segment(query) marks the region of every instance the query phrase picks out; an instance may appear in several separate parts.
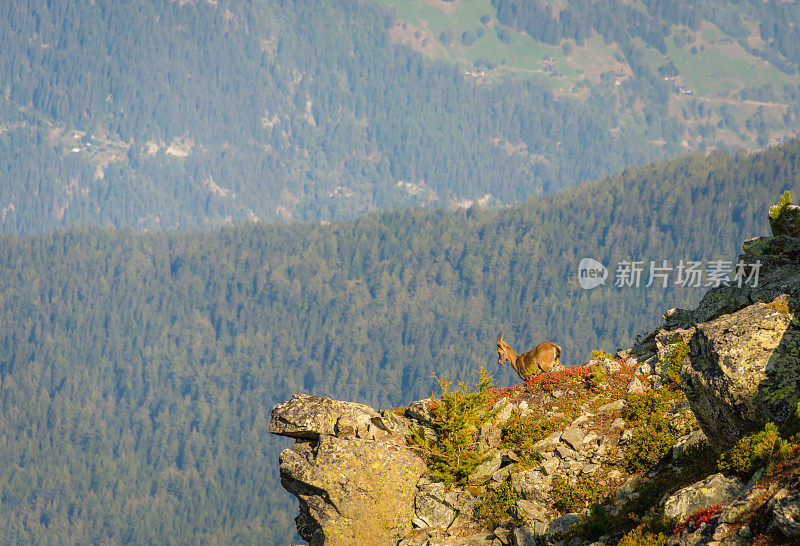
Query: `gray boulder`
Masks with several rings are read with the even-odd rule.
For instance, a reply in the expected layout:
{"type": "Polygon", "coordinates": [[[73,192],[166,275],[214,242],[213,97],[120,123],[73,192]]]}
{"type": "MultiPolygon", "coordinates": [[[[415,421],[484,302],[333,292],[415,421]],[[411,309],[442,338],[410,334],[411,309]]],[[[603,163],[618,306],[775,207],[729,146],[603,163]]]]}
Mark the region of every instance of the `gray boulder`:
{"type": "Polygon", "coordinates": [[[474,471],[468,476],[468,483],[471,485],[483,485],[487,483],[492,479],[492,475],[499,470],[502,464],[502,454],[498,452],[488,459],[476,467],[474,471]]]}
{"type": "Polygon", "coordinates": [[[683,363],[682,380],[690,406],[707,437],[716,449],[725,449],[744,436],[758,432],[768,421],[781,422],[788,418],[798,399],[800,392],[800,331],[793,322],[793,314],[779,312],[761,302],[697,326],[696,331],[690,342],[691,354],[683,363]]]}
{"type": "Polygon", "coordinates": [[[341,401],[305,394],[294,394],[290,400],[276,404],[271,413],[268,432],[278,435],[299,439],[316,439],[323,435],[383,441],[387,441],[405,446],[405,433],[409,430],[407,421],[400,417],[386,412],[382,415],[369,406],[357,403],[341,401]]]}
{"type": "Polygon", "coordinates": [[[742,490],[744,486],[740,481],[733,478],[726,478],[722,473],[711,476],[701,481],[681,489],[669,497],[664,504],[664,515],[673,518],[684,519],[698,511],[712,505],[733,500],[742,490]]]}
{"type": "Polygon", "coordinates": [[[550,511],[546,508],[535,502],[523,499],[519,499],[516,504],[516,511],[518,518],[526,522],[532,523],[537,522],[543,522],[549,520],[548,516],[550,511]]]}
{"type": "Polygon", "coordinates": [[[511,482],[513,490],[522,497],[528,500],[545,502],[550,489],[551,478],[544,476],[542,472],[534,469],[530,469],[524,471],[511,473],[511,482]]]}
{"type": "Polygon", "coordinates": [[[547,536],[548,540],[551,540],[562,533],[566,531],[573,526],[580,522],[580,517],[575,513],[567,513],[553,520],[550,524],[547,531],[547,536]]]}
{"type": "Polygon", "coordinates": [[[501,442],[502,430],[490,423],[484,423],[479,430],[478,442],[479,450],[483,452],[496,447],[501,442]]]}
{"type": "Polygon", "coordinates": [[[699,323],[708,321],[727,313],[732,313],[756,302],[768,303],[785,294],[791,295],[796,302],[800,291],[800,237],[777,237],[769,240],[767,244],[770,254],[740,255],[739,259],[747,273],[751,273],[753,267],[759,267],[758,284],[743,282],[741,287],[736,283],[713,288],[704,295],[697,307],[692,313],[692,323],[699,323]]]}
{"type": "Polygon", "coordinates": [[[787,538],[795,539],[800,538],[800,493],[795,493],[786,496],[779,500],[773,510],[773,516],[776,525],[787,538]]]}
{"type": "Polygon", "coordinates": [[[678,438],[678,439],[672,449],[672,456],[674,460],[678,460],[683,453],[688,449],[709,442],[702,430],[696,430],[678,438]]]}

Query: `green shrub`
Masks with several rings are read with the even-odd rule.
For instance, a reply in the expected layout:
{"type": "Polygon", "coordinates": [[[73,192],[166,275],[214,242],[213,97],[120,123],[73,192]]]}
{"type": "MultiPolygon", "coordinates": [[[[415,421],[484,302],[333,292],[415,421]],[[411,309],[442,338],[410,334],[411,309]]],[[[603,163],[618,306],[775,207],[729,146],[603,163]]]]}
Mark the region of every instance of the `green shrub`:
{"type": "Polygon", "coordinates": [[[778,220],[783,210],[787,205],[791,204],[791,192],[788,190],[786,190],[777,203],[769,208],[769,217],[774,220],[778,220]]]}
{"type": "Polygon", "coordinates": [[[676,393],[665,389],[658,391],[649,391],[643,394],[631,394],[628,398],[628,404],[623,410],[622,415],[629,423],[635,427],[632,437],[625,447],[626,463],[627,468],[633,472],[649,468],[656,464],[671,448],[675,444],[676,438],[670,431],[667,425],[665,417],[665,410],[674,401],[676,393]]]}
{"type": "Polygon", "coordinates": [[[667,378],[670,386],[674,388],[682,388],[680,379],[682,362],[690,353],[690,346],[686,343],[682,341],[677,343],[665,356],[663,361],[666,365],[667,378]]]}
{"type": "Polygon", "coordinates": [[[584,516],[579,524],[573,527],[574,531],[570,533],[571,536],[580,537],[586,540],[596,541],[601,536],[614,529],[615,525],[614,519],[602,505],[596,504],[592,506],[588,515],[584,516]]]}
{"type": "Polygon", "coordinates": [[[654,420],[658,420],[662,419],[667,404],[672,401],[673,396],[668,391],[660,390],[650,390],[641,394],[630,394],[627,399],[627,404],[622,411],[622,416],[629,424],[636,425],[647,423],[654,420]]]}
{"type": "Polygon", "coordinates": [[[768,423],[761,432],[741,439],[731,448],[721,454],[718,460],[718,466],[721,471],[744,475],[748,474],[777,460],[780,456],[784,444],[779,434],[778,427],[773,423],[768,423]]]}
{"type": "Polygon", "coordinates": [[[608,382],[608,375],[605,369],[602,365],[598,364],[593,367],[590,374],[589,378],[590,386],[595,387],[599,386],[608,382]]]}
{"type": "Polygon", "coordinates": [[[566,421],[563,419],[544,418],[538,415],[529,415],[525,417],[521,417],[516,413],[501,425],[502,437],[502,441],[507,447],[511,447],[519,451],[528,451],[532,449],[533,445],[546,437],[555,431],[563,429],[566,421]]]}
{"type": "Polygon", "coordinates": [[[629,471],[635,472],[653,467],[675,444],[676,438],[672,433],[668,431],[664,423],[654,426],[645,426],[636,428],[626,447],[626,466],[629,471]]]}
{"type": "Polygon", "coordinates": [[[660,532],[656,533],[650,532],[647,528],[647,524],[641,524],[624,536],[617,544],[617,546],[658,546],[664,543],[669,537],[665,534],[660,532]]]}
{"type": "Polygon", "coordinates": [[[550,499],[554,507],[563,512],[576,512],[581,510],[588,505],[597,503],[604,497],[605,493],[603,486],[596,480],[582,473],[575,481],[571,482],[566,478],[562,476],[556,476],[551,485],[550,499]]]}
{"type": "Polygon", "coordinates": [[[563,419],[555,419],[543,418],[537,415],[530,415],[522,417],[515,413],[501,425],[502,437],[502,446],[516,450],[520,457],[519,468],[527,467],[542,460],[541,454],[533,448],[534,444],[554,432],[563,428],[565,423],[563,419]]]}
{"type": "Polygon", "coordinates": [[[448,483],[464,484],[467,478],[486,458],[478,449],[475,439],[480,426],[493,416],[487,402],[488,390],[494,387],[493,377],[481,366],[478,381],[471,387],[469,383],[459,382],[457,390],[451,391],[451,382],[448,375],[438,377],[434,372],[433,377],[442,394],[435,396],[430,408],[432,416],[431,423],[437,435],[437,440],[431,440],[418,431],[410,437],[410,442],[427,462],[429,474],[433,480],[448,483]]]}
{"type": "Polygon", "coordinates": [[[492,491],[477,503],[477,514],[479,519],[487,523],[488,528],[495,528],[500,522],[510,517],[514,518],[516,523],[521,524],[522,522],[518,521],[514,510],[512,510],[519,498],[518,494],[514,490],[511,484],[510,476],[507,476],[494,491],[492,491]]]}
{"type": "Polygon", "coordinates": [[[614,359],[614,355],[609,354],[602,350],[592,350],[591,355],[592,359],[602,360],[604,359],[608,360],[612,360],[614,359]]]}

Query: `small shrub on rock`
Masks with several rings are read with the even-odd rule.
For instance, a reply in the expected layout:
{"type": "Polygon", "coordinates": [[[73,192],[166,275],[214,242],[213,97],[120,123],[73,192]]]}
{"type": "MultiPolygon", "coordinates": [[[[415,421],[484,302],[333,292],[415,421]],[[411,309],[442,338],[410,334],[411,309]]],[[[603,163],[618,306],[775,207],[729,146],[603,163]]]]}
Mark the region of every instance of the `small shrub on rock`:
{"type": "Polygon", "coordinates": [[[700,510],[688,517],[686,521],[675,528],[672,534],[678,534],[687,528],[692,532],[696,531],[703,523],[707,523],[720,513],[721,513],[724,507],[728,503],[719,503],[700,510]]]}
{"type": "Polygon", "coordinates": [[[772,205],[769,209],[769,217],[773,220],[778,220],[785,207],[791,204],[791,192],[787,189],[776,204],[772,205]]]}
{"type": "Polygon", "coordinates": [[[777,460],[780,456],[783,445],[783,441],[780,436],[778,428],[774,423],[768,423],[761,432],[741,439],[731,448],[720,455],[718,462],[718,466],[721,471],[742,475],[746,475],[777,460]]]}
{"type": "Polygon", "coordinates": [[[651,391],[641,394],[631,394],[628,398],[628,404],[623,410],[623,417],[635,427],[632,438],[628,442],[626,448],[626,464],[629,471],[635,472],[649,468],[656,464],[674,445],[677,439],[669,429],[665,415],[666,408],[675,400],[675,393],[665,389],[660,391],[651,391]]]}
{"type": "Polygon", "coordinates": [[[664,543],[669,538],[665,533],[655,533],[648,530],[647,524],[641,524],[628,533],[618,542],[618,546],[658,546],[664,543]]]}
{"type": "Polygon", "coordinates": [[[458,382],[458,390],[451,390],[452,383],[447,375],[440,377],[434,373],[433,378],[441,390],[441,395],[435,396],[430,408],[432,415],[431,423],[437,435],[437,440],[431,440],[417,431],[410,438],[410,442],[427,462],[430,477],[435,481],[462,484],[466,483],[467,477],[487,458],[480,451],[475,440],[481,425],[491,418],[493,414],[487,403],[488,391],[494,387],[493,377],[481,366],[477,382],[472,386],[468,383],[458,382]]]}
{"type": "Polygon", "coordinates": [[[552,483],[550,496],[553,506],[557,509],[563,512],[577,512],[589,505],[598,503],[604,497],[605,493],[603,486],[594,479],[582,473],[576,480],[571,482],[566,478],[562,476],[556,476],[552,483]]]}
{"type": "Polygon", "coordinates": [[[767,304],[768,307],[782,314],[789,314],[795,311],[790,304],[788,298],[778,298],[767,304]]]}
{"type": "Polygon", "coordinates": [[[602,360],[612,360],[614,359],[614,355],[609,354],[602,350],[594,350],[590,353],[593,359],[602,360]]]}
{"type": "Polygon", "coordinates": [[[669,386],[678,389],[682,388],[680,379],[682,362],[690,353],[690,348],[688,344],[682,341],[674,345],[676,346],[665,356],[664,361],[666,365],[666,370],[669,386]]]}
{"type": "Polygon", "coordinates": [[[502,521],[509,518],[513,518],[517,524],[523,523],[517,520],[516,513],[513,509],[519,499],[518,495],[514,490],[511,483],[510,477],[506,477],[498,486],[495,490],[491,492],[479,501],[477,505],[477,517],[486,522],[490,528],[495,528],[502,521]]]}

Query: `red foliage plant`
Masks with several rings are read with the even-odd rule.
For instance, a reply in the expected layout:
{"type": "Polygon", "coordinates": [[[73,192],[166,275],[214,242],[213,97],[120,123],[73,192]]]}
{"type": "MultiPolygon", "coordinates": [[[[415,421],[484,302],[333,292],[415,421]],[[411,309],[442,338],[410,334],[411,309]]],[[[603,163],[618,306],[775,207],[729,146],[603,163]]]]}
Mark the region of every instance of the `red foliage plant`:
{"type": "Polygon", "coordinates": [[[673,531],[673,535],[677,535],[687,528],[692,532],[698,529],[701,524],[711,521],[715,516],[719,514],[728,503],[719,503],[697,511],[687,518],[685,522],[681,524],[673,531]]]}
{"type": "Polygon", "coordinates": [[[551,391],[556,387],[573,379],[580,378],[587,378],[591,373],[591,367],[587,365],[577,365],[566,369],[537,375],[529,378],[525,385],[527,389],[539,388],[544,391],[551,391]]]}

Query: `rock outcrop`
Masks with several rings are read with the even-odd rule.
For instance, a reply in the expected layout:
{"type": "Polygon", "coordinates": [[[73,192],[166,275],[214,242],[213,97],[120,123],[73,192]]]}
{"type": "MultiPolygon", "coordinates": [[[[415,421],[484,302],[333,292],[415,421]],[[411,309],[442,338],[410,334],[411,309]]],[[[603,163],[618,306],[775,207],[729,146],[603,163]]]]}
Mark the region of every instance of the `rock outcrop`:
{"type": "MultiPolygon", "coordinates": [[[[778,234],[772,238],[761,237],[757,245],[750,241],[745,244],[745,254],[739,257],[740,263],[747,263],[747,270],[759,264],[759,276],[739,286],[738,282],[709,291],[694,312],[689,313],[693,332],[689,343],[691,352],[681,373],[687,397],[697,418],[713,445],[720,449],[729,447],[742,437],[757,432],[768,422],[782,423],[794,413],[800,392],[800,326],[793,310],[800,308],[800,238],[784,234],[800,228],[800,222],[794,217],[778,223],[778,234]]],[[[793,213],[797,207],[790,206],[785,208],[793,213]]]]}
{"type": "Polygon", "coordinates": [[[711,476],[701,481],[681,489],[672,495],[665,501],[663,509],[664,515],[671,518],[684,519],[698,511],[720,503],[733,501],[743,489],[744,485],[738,480],[734,478],[727,478],[720,473],[711,476]]]}
{"type": "Polygon", "coordinates": [[[299,499],[298,531],[311,544],[389,544],[407,546],[512,546],[552,544],[616,544],[626,532],[629,541],[676,545],[769,543],[770,539],[800,540],[800,447],[787,460],[772,459],[773,443],[760,470],[751,476],[723,476],[719,453],[772,422],[790,431],[800,396],[800,267],[800,209],[784,200],[770,222],[774,235],[746,241],[740,269],[748,277],[710,290],[694,310],[673,309],[665,314],[662,327],[638,340],[633,348],[598,357],[584,365],[540,375],[521,385],[487,392],[481,419],[466,428],[475,464],[460,476],[442,477],[426,468],[427,449],[447,436],[436,416],[437,397],[411,403],[407,409],[379,412],[367,406],[298,394],[273,408],[269,431],[296,439],[295,445],[280,455],[281,484],[299,499]]]}
{"type": "Polygon", "coordinates": [[[305,395],[294,395],[290,401],[277,404],[271,413],[270,432],[298,439],[295,445],[281,453],[280,464],[281,482],[284,488],[297,497],[300,503],[300,514],[296,520],[299,534],[312,545],[349,545],[363,543],[367,536],[373,544],[394,544],[410,529],[417,482],[425,470],[424,462],[405,446],[405,432],[389,414],[383,416],[368,406],[305,395]]]}
{"type": "Polygon", "coordinates": [[[768,422],[783,422],[791,415],[797,402],[796,393],[800,392],[800,330],[793,325],[794,315],[781,312],[763,303],[758,303],[697,326],[689,345],[691,353],[683,374],[686,395],[706,435],[720,450],[731,446],[744,436],[756,433],[768,422]]]}

